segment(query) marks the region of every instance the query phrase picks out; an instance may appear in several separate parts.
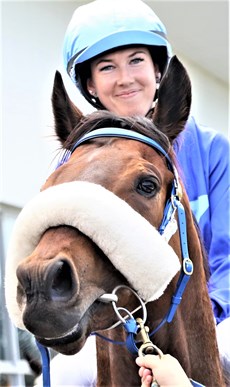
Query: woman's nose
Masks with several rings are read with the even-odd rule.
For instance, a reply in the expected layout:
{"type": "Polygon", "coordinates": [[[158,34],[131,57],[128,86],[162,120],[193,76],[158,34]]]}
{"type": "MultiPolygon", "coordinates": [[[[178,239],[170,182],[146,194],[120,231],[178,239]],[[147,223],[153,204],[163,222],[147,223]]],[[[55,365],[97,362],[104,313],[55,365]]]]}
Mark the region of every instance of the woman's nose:
{"type": "Polygon", "coordinates": [[[117,81],[118,85],[124,85],[129,84],[134,82],[134,78],[130,69],[125,66],[121,68],[120,68],[118,73],[118,77],[117,81]]]}

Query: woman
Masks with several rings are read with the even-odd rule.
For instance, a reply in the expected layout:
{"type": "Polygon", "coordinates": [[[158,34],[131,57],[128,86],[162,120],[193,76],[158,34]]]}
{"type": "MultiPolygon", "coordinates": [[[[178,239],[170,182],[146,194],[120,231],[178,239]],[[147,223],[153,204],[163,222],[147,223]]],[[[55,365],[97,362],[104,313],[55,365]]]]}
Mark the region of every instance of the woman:
{"type": "MultiPolygon", "coordinates": [[[[170,45],[167,40],[166,28],[155,14],[146,4],[139,0],[96,0],[80,7],[76,10],[68,27],[64,42],[64,59],[67,72],[82,94],[96,109],[107,109],[119,115],[147,115],[151,117],[151,113],[154,108],[154,101],[157,97],[157,89],[172,54],[170,45]]],[[[229,170],[228,161],[229,145],[226,139],[218,133],[210,129],[198,126],[193,117],[190,117],[185,129],[175,147],[179,163],[183,172],[183,180],[189,196],[191,206],[198,222],[208,254],[211,273],[209,283],[209,292],[217,325],[217,333],[220,344],[220,350],[224,362],[230,362],[229,348],[225,347],[230,330],[230,297],[229,280],[230,272],[229,249],[229,228],[226,224],[226,219],[229,220],[229,197],[228,192],[229,170]]],[[[85,380],[74,380],[74,385],[94,385],[95,380],[96,358],[91,376],[87,375],[85,380]]],[[[74,369],[85,367],[84,355],[87,349],[83,348],[81,352],[74,356],[74,369]]],[[[90,338],[87,343],[88,347],[95,348],[94,338],[90,338]]],[[[84,374],[89,372],[89,363],[84,374]]]]}

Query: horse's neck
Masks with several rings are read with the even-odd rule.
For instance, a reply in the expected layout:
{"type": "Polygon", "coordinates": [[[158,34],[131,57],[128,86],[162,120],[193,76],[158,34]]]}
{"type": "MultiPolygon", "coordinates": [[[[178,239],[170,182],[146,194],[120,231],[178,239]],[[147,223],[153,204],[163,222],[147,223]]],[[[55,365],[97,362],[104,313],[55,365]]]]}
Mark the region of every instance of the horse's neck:
{"type": "MultiPolygon", "coordinates": [[[[124,345],[112,344],[102,339],[97,337],[97,362],[98,366],[97,387],[119,387],[124,386],[131,387],[140,386],[140,378],[138,375],[138,368],[135,362],[135,357],[131,355],[124,345]]],[[[105,332],[105,336],[113,340],[118,341],[125,341],[125,336],[123,331],[119,329],[115,330],[110,332],[105,332]]]]}

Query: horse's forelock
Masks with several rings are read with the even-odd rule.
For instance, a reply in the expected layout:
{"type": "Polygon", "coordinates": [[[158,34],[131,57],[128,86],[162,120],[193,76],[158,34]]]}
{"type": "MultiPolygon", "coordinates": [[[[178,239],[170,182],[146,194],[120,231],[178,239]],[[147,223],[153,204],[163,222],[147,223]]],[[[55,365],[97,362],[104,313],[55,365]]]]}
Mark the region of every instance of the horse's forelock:
{"type": "Polygon", "coordinates": [[[70,150],[79,139],[84,135],[97,129],[102,128],[110,127],[126,129],[135,131],[152,139],[156,141],[170,156],[174,161],[173,151],[168,138],[165,134],[158,130],[152,121],[148,118],[139,116],[131,117],[121,117],[107,111],[96,111],[82,118],[80,122],[72,131],[64,144],[64,148],[70,150]]]}

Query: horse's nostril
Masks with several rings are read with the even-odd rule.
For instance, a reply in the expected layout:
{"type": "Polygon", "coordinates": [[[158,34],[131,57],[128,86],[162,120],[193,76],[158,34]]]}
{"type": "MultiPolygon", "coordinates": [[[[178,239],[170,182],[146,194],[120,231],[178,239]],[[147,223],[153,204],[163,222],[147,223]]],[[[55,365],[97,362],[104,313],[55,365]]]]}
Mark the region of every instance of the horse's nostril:
{"type": "Polygon", "coordinates": [[[52,268],[52,278],[50,275],[50,296],[53,300],[64,299],[69,299],[72,295],[73,286],[74,286],[73,282],[72,271],[70,265],[65,261],[61,260],[56,262],[55,261],[55,265],[52,268]]]}

